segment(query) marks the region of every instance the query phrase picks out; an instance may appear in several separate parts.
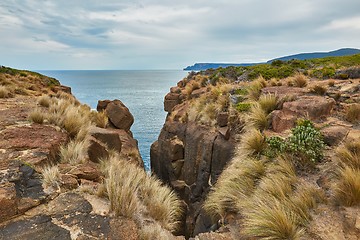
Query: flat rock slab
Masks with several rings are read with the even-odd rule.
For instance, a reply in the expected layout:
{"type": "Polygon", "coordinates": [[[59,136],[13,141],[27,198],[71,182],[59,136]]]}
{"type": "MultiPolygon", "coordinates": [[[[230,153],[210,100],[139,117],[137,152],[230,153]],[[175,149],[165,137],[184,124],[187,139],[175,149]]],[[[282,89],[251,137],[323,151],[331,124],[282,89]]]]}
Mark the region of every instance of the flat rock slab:
{"type": "Polygon", "coordinates": [[[70,232],[67,230],[53,223],[50,216],[43,215],[39,215],[32,218],[11,223],[7,225],[0,228],[0,239],[4,239],[20,240],[31,239],[35,240],[39,239],[48,240],[46,239],[59,240],[64,240],[71,239],[70,232]]]}

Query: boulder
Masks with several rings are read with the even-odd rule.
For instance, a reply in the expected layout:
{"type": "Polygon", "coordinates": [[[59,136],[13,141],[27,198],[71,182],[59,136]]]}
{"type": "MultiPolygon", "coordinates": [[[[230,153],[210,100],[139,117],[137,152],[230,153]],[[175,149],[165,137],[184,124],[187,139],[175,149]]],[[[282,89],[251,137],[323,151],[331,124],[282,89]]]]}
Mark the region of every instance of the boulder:
{"type": "Polygon", "coordinates": [[[289,102],[285,102],[282,109],[272,112],[272,127],[275,132],[281,132],[294,126],[294,124],[297,118],[308,118],[313,121],[325,117],[329,116],[332,110],[335,103],[335,100],[331,98],[326,98],[319,96],[301,96],[295,101],[289,102]]]}
{"type": "Polygon", "coordinates": [[[170,113],[174,107],[180,103],[181,102],[179,98],[180,96],[181,95],[177,93],[173,93],[171,92],[167,94],[164,99],[164,111],[168,112],[170,113]]]}
{"type": "Polygon", "coordinates": [[[92,162],[99,163],[101,160],[109,157],[109,153],[107,149],[107,145],[93,137],[90,137],[89,141],[88,154],[89,158],[92,162]]]}
{"type": "Polygon", "coordinates": [[[119,134],[114,131],[93,126],[93,127],[90,128],[89,133],[91,136],[105,144],[108,148],[116,151],[119,152],[121,151],[121,144],[122,146],[119,136],[119,134]]]}
{"type": "Polygon", "coordinates": [[[119,129],[123,129],[127,131],[129,131],[131,126],[134,122],[134,118],[127,107],[119,100],[115,99],[117,100],[110,101],[108,100],[100,101],[99,100],[97,108],[99,112],[105,108],[105,109],[110,122],[117,128],[119,129]]]}
{"type": "Polygon", "coordinates": [[[344,140],[344,139],[348,134],[350,130],[349,128],[342,126],[337,125],[335,126],[329,126],[322,129],[321,130],[322,136],[323,134],[324,141],[327,145],[331,146],[335,146],[337,145],[344,140]]]}
{"type": "Polygon", "coordinates": [[[109,100],[98,100],[97,109],[98,112],[104,111],[109,103],[112,101],[109,100]]]}
{"type": "Polygon", "coordinates": [[[99,167],[95,164],[91,162],[87,162],[89,163],[86,163],[78,165],[68,173],[72,175],[73,175],[80,179],[84,179],[94,181],[99,181],[101,178],[101,173],[99,167]]]}

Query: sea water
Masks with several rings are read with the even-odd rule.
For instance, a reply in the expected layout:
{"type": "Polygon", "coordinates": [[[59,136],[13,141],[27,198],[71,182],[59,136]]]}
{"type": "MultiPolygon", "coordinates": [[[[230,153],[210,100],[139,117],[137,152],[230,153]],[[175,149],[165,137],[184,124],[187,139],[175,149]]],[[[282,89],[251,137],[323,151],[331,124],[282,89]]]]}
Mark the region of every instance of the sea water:
{"type": "Polygon", "coordinates": [[[165,121],[166,113],[163,109],[163,100],[170,87],[175,86],[178,81],[185,77],[187,73],[181,70],[85,70],[58,70],[48,71],[37,71],[43,74],[58,79],[62,85],[71,87],[73,95],[82,103],[88,104],[91,108],[96,109],[98,100],[110,99],[109,100],[119,99],[127,106],[134,117],[135,121],[131,128],[134,136],[138,141],[139,149],[144,161],[145,168],[149,171],[150,165],[150,146],[156,140],[165,121]]]}

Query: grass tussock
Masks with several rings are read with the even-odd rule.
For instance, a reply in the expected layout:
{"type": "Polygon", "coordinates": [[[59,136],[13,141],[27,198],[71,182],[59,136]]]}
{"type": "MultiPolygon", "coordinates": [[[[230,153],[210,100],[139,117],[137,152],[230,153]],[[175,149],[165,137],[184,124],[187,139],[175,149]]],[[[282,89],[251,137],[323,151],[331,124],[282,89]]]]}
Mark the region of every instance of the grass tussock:
{"type": "Polygon", "coordinates": [[[69,163],[75,165],[75,164],[84,163],[87,157],[87,151],[89,146],[89,142],[85,140],[83,141],[79,141],[71,140],[67,145],[63,146],[60,147],[60,158],[61,162],[65,163],[69,163]]]}
{"type": "Polygon", "coordinates": [[[255,128],[262,131],[263,130],[267,129],[269,126],[269,114],[263,109],[259,103],[256,103],[252,105],[247,115],[246,120],[247,120],[246,124],[248,128],[255,128]]]}
{"type": "Polygon", "coordinates": [[[340,163],[342,167],[347,166],[351,167],[355,169],[360,169],[360,142],[354,142],[356,141],[350,142],[351,141],[347,142],[342,146],[341,146],[337,149],[336,154],[338,160],[340,163]]]}
{"type": "Polygon", "coordinates": [[[47,166],[49,167],[45,167],[42,171],[43,181],[42,179],[44,188],[52,188],[54,189],[58,188],[60,179],[60,172],[58,166],[47,166]]]}
{"type": "Polygon", "coordinates": [[[360,104],[356,103],[358,104],[352,104],[345,109],[345,119],[350,122],[353,123],[359,123],[360,121],[360,104]]]}
{"type": "Polygon", "coordinates": [[[257,101],[261,108],[268,114],[274,110],[278,107],[278,98],[276,95],[272,94],[263,94],[265,95],[261,95],[258,101],[257,101]]]}
{"type": "Polygon", "coordinates": [[[296,217],[293,213],[288,211],[277,199],[271,199],[271,197],[268,201],[258,200],[252,204],[254,208],[249,208],[245,213],[245,218],[246,220],[244,226],[243,233],[249,237],[253,237],[272,240],[287,239],[295,240],[300,239],[304,231],[301,227],[297,226],[296,221],[296,217]],[[269,204],[270,201],[273,204],[269,204]]]}
{"type": "Polygon", "coordinates": [[[340,170],[339,176],[334,188],[335,196],[336,201],[342,205],[347,206],[359,206],[360,204],[360,169],[355,169],[351,167],[346,166],[346,167],[340,170]]]}
{"type": "Polygon", "coordinates": [[[259,130],[255,129],[251,129],[246,132],[242,135],[240,144],[239,149],[238,151],[245,154],[252,156],[258,156],[265,150],[267,145],[265,137],[259,130]]]}
{"type": "Polygon", "coordinates": [[[115,214],[137,219],[143,214],[155,220],[164,228],[170,231],[176,230],[181,213],[181,203],[174,192],[167,187],[162,185],[159,181],[154,178],[147,175],[145,171],[134,164],[130,162],[127,162],[114,155],[105,161],[105,177],[106,175],[105,183],[106,189],[110,202],[110,208],[115,214]]]}
{"type": "Polygon", "coordinates": [[[39,109],[35,109],[35,110],[31,112],[29,116],[29,120],[35,123],[42,124],[46,118],[46,113],[42,111],[39,109]]]}
{"type": "Polygon", "coordinates": [[[227,214],[232,213],[238,213],[242,207],[244,202],[250,197],[254,190],[256,183],[265,173],[265,164],[261,161],[241,155],[239,155],[233,159],[231,163],[224,171],[219,178],[216,184],[209,193],[204,205],[204,207],[213,219],[220,219],[224,220],[227,214]]]}
{"type": "Polygon", "coordinates": [[[92,111],[90,113],[91,121],[98,127],[102,128],[106,128],[106,127],[108,123],[108,117],[105,111],[100,112],[92,111]]]}
{"type": "Polygon", "coordinates": [[[2,86],[0,86],[0,98],[10,98],[12,96],[11,92],[8,87],[2,86]]]}
{"type": "Polygon", "coordinates": [[[265,87],[266,85],[266,80],[261,76],[251,82],[247,89],[247,98],[252,101],[254,101],[258,100],[261,94],[261,89],[265,87]]]}
{"type": "Polygon", "coordinates": [[[309,90],[313,93],[317,95],[323,96],[327,92],[327,88],[325,86],[319,85],[318,84],[314,86],[309,90]]]}
{"type": "Polygon", "coordinates": [[[308,77],[301,73],[299,73],[295,74],[291,79],[293,84],[293,86],[302,88],[308,85],[309,80],[308,77]]]}
{"type": "Polygon", "coordinates": [[[44,95],[40,97],[39,96],[38,103],[39,105],[44,107],[49,108],[51,103],[51,99],[48,95],[44,95]]]}

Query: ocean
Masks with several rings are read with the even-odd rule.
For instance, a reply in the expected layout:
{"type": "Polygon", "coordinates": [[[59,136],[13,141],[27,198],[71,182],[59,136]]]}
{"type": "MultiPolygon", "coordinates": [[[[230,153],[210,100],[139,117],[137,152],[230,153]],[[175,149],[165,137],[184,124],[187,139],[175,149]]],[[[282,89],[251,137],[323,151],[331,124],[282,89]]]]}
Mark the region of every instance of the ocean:
{"type": "Polygon", "coordinates": [[[120,99],[129,109],[134,117],[135,121],[131,128],[134,136],[138,141],[139,149],[143,159],[146,170],[150,170],[150,146],[156,140],[165,121],[166,113],[163,109],[163,104],[164,96],[169,92],[169,88],[176,85],[176,83],[187,75],[187,72],[180,70],[50,70],[38,71],[42,74],[58,79],[62,84],[71,87],[73,95],[82,103],[88,104],[91,108],[96,109],[98,100],[110,99],[108,100],[120,99]]]}

